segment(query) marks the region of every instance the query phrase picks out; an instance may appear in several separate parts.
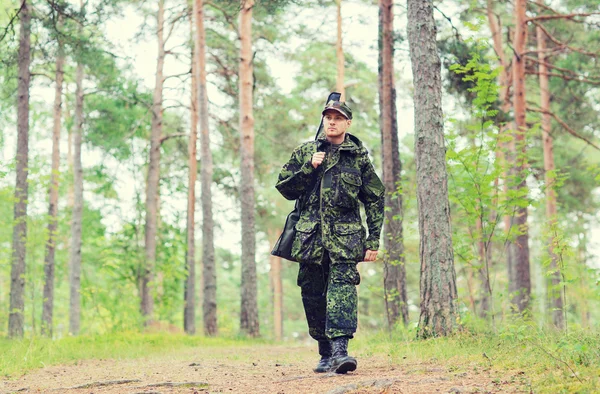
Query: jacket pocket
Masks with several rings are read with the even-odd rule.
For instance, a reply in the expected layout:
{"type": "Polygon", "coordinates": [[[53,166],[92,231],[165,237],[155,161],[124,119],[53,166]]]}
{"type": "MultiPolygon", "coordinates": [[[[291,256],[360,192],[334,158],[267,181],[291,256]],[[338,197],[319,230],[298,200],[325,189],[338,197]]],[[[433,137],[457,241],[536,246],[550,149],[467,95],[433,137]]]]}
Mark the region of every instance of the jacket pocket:
{"type": "Polygon", "coordinates": [[[337,204],[347,207],[354,207],[358,201],[358,195],[360,188],[362,185],[362,179],[359,171],[353,168],[341,167],[340,180],[338,183],[336,193],[337,198],[336,199],[337,204]]]}
{"type": "Polygon", "coordinates": [[[357,222],[353,223],[335,223],[333,226],[333,249],[331,252],[333,260],[340,261],[348,261],[357,262],[362,260],[364,251],[365,231],[361,224],[357,222]]]}
{"type": "Polygon", "coordinates": [[[292,246],[292,250],[291,255],[302,263],[313,262],[320,260],[323,250],[320,231],[319,233],[319,223],[311,221],[299,221],[295,227],[296,232],[292,246]]]}

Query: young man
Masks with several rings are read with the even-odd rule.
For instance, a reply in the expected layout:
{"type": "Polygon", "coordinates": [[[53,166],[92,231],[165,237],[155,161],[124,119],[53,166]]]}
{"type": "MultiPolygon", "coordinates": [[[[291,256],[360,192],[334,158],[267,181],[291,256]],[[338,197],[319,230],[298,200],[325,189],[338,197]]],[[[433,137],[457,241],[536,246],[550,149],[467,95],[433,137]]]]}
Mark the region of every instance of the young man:
{"type": "Polygon", "coordinates": [[[309,334],[318,341],[321,358],[314,372],[329,372],[344,373],[355,370],[357,366],[356,360],[347,353],[348,340],[352,339],[357,327],[357,295],[356,286],[360,281],[357,265],[359,261],[376,261],[380,235],[384,214],[384,186],[375,172],[366,150],[359,139],[346,132],[352,123],[352,110],[343,102],[329,101],[323,111],[323,131],[316,140],[305,143],[296,148],[281,171],[276,187],[283,196],[290,200],[301,199],[302,212],[296,226],[296,234],[292,248],[292,256],[300,262],[298,281],[309,328],[309,334]],[[364,204],[368,229],[368,238],[361,221],[359,200],[364,204]]]}

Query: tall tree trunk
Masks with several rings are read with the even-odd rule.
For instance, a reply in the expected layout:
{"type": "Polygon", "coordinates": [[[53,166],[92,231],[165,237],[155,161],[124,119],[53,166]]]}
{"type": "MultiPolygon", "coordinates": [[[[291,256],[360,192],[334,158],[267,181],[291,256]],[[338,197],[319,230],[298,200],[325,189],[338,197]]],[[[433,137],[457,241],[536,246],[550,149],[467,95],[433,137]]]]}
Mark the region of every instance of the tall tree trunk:
{"type": "Polygon", "coordinates": [[[393,23],[393,0],[379,0],[379,97],[382,144],[383,180],[386,189],[384,239],[385,254],[384,259],[384,288],[388,325],[391,329],[401,317],[404,325],[408,324],[408,311],[406,289],[406,280],[403,237],[403,203],[402,194],[397,191],[401,184],[401,173],[402,165],[400,157],[397,125],[396,94],[393,66],[394,52],[393,23]]]}
{"type": "Polygon", "coordinates": [[[69,316],[70,326],[70,333],[73,335],[78,335],[80,330],[80,315],[81,308],[80,293],[81,271],[82,255],[81,257],[82,241],[83,192],[82,144],[83,110],[83,86],[84,69],[83,64],[78,63],[76,70],[76,85],[75,122],[73,132],[74,152],[73,163],[74,185],[74,203],[72,217],[71,248],[70,259],[70,312],[69,316]]]}
{"type": "Polygon", "coordinates": [[[344,82],[344,73],[345,69],[344,60],[344,55],[342,43],[342,27],[341,4],[342,0],[336,0],[337,20],[337,33],[336,48],[337,68],[336,89],[341,95],[340,101],[346,101],[344,82]]]}
{"type": "Polygon", "coordinates": [[[441,93],[441,64],[436,45],[436,27],[433,15],[433,0],[408,0],[408,33],[414,85],[415,137],[415,152],[419,221],[421,276],[420,282],[421,308],[418,333],[419,337],[447,335],[455,330],[458,315],[456,302],[457,294],[450,221],[450,211],[448,194],[441,93]]]}
{"type": "Polygon", "coordinates": [[[476,221],[476,233],[479,238],[477,243],[478,248],[479,262],[480,267],[478,271],[479,272],[480,286],[480,295],[479,316],[482,318],[487,318],[490,311],[490,304],[491,290],[489,278],[489,255],[488,250],[486,247],[486,240],[484,239],[483,224],[482,218],[478,217],[476,221]]]}
{"type": "MultiPolygon", "coordinates": [[[[526,144],[525,135],[527,127],[526,122],[525,77],[525,51],[527,35],[526,8],[527,0],[515,0],[515,24],[513,68],[514,99],[513,104],[516,129],[514,138],[515,144],[515,155],[511,156],[512,168],[511,173],[513,180],[513,187],[517,195],[525,197],[527,192],[526,177],[526,144]]],[[[509,254],[514,264],[512,271],[512,276],[509,280],[510,284],[509,291],[513,295],[512,302],[520,313],[529,308],[531,288],[527,219],[528,214],[527,207],[516,207],[515,214],[511,219],[511,233],[516,235],[509,245],[509,254]]]]}
{"type": "Polygon", "coordinates": [[[31,49],[31,9],[28,0],[23,0],[20,16],[21,25],[20,30],[20,38],[18,54],[18,91],[17,114],[17,127],[18,131],[16,161],[16,175],[13,232],[10,302],[8,336],[13,337],[22,337],[24,332],[24,297],[26,258],[27,223],[28,175],[28,163],[29,149],[28,145],[29,125],[29,101],[31,49]]]}
{"type": "Polygon", "coordinates": [[[257,290],[255,252],[255,223],[254,166],[254,129],[253,106],[252,23],[252,13],[254,5],[254,0],[243,0],[240,16],[240,37],[241,43],[239,73],[240,107],[241,169],[241,213],[242,235],[242,265],[240,327],[243,332],[254,337],[259,335],[259,327],[257,301],[257,290]]]}
{"type": "Polygon", "coordinates": [[[214,243],[214,225],[212,207],[212,195],[211,191],[213,172],[213,161],[210,146],[210,137],[207,86],[206,63],[206,36],[204,26],[204,0],[196,0],[196,45],[198,73],[199,77],[198,82],[201,158],[201,199],[203,218],[202,224],[203,294],[203,310],[204,334],[210,336],[218,335],[216,290],[217,288],[214,243]]]}
{"type": "Polygon", "coordinates": [[[546,64],[546,38],[541,28],[536,27],[539,67],[540,96],[542,115],[542,133],[544,165],[545,172],[546,212],[547,219],[551,232],[548,248],[550,258],[551,282],[551,287],[548,292],[551,301],[553,321],[554,325],[559,329],[564,329],[565,323],[564,317],[563,302],[560,286],[561,278],[560,269],[558,265],[558,257],[554,251],[554,247],[556,240],[554,233],[557,220],[557,216],[556,193],[554,189],[554,174],[555,166],[553,152],[553,140],[550,134],[551,130],[550,100],[549,81],[548,70],[546,64]]]}
{"type": "MultiPolygon", "coordinates": [[[[503,68],[498,78],[500,87],[499,98],[501,103],[500,107],[503,114],[508,114],[512,106],[510,91],[512,83],[512,77],[509,63],[504,48],[502,36],[502,27],[499,20],[494,12],[494,4],[492,0],[487,0],[487,13],[488,21],[493,40],[493,46],[499,60],[499,65],[503,68]]],[[[505,168],[502,175],[503,181],[503,192],[504,196],[508,195],[508,175],[506,169],[506,158],[505,150],[509,150],[509,156],[514,154],[514,142],[503,143],[498,137],[496,152],[496,160],[505,168]]],[[[511,278],[514,264],[511,258],[511,253],[506,253],[508,277],[511,278]]],[[[503,217],[504,230],[507,235],[509,233],[511,216],[506,214],[503,217]]],[[[505,124],[500,125],[499,132],[499,137],[508,131],[511,127],[509,121],[505,124]]],[[[491,255],[491,243],[489,243],[487,252],[488,262],[491,255]]],[[[497,221],[495,213],[490,212],[490,217],[493,222],[497,221]]],[[[495,178],[495,189],[499,191],[499,179],[495,178]]],[[[482,280],[482,292],[486,290],[484,282],[482,280]]],[[[500,200],[496,197],[495,201],[497,204],[500,200]]],[[[489,277],[485,281],[489,283],[489,277]]]]}
{"type": "MultiPolygon", "coordinates": [[[[198,73],[195,44],[191,51],[191,123],[188,150],[188,196],[187,213],[186,234],[187,240],[186,259],[187,275],[184,294],[184,329],[187,334],[194,334],[196,331],[195,320],[195,290],[196,286],[195,275],[195,190],[197,174],[197,164],[196,153],[198,114],[198,73]]],[[[194,18],[196,15],[196,4],[194,1],[193,6],[193,11],[190,18],[190,25],[192,36],[194,40],[194,18]]]]}
{"type": "MultiPolygon", "coordinates": [[[[44,269],[45,279],[43,294],[42,329],[42,333],[52,338],[53,326],[53,310],[54,288],[55,266],[55,251],[57,231],[58,197],[60,156],[60,142],[62,110],[62,89],[64,72],[63,69],[65,60],[62,42],[59,38],[56,61],[55,94],[53,120],[52,166],[49,190],[49,207],[48,240],[46,246],[46,252],[44,269]]],[[[59,15],[58,25],[61,26],[61,20],[59,15]]]]}
{"type": "MultiPolygon", "coordinates": [[[[279,256],[270,255],[270,278],[273,301],[273,317],[275,338],[277,341],[281,341],[283,337],[283,298],[282,271],[282,260],[279,256]]],[[[279,238],[280,232],[274,229],[268,229],[270,244],[274,245],[279,238]]]]}
{"type": "Polygon", "coordinates": [[[157,233],[159,194],[160,167],[162,127],[162,93],[164,80],[163,73],[165,55],[164,42],[164,0],[159,0],[157,18],[157,30],[158,52],[155,80],[155,87],[153,95],[152,116],[149,159],[147,179],[146,198],[145,248],[145,260],[141,275],[141,312],[145,320],[144,324],[147,325],[152,322],[154,305],[152,286],[156,261],[157,233]]]}

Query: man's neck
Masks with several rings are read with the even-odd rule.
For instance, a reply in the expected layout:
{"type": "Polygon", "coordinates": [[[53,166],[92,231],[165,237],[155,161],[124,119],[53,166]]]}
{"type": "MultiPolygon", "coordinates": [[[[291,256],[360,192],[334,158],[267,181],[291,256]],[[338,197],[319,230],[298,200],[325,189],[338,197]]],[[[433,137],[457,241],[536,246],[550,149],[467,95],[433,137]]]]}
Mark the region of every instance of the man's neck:
{"type": "Polygon", "coordinates": [[[338,145],[343,143],[345,139],[345,132],[343,135],[336,137],[331,137],[327,136],[327,141],[331,143],[331,144],[338,145]]]}

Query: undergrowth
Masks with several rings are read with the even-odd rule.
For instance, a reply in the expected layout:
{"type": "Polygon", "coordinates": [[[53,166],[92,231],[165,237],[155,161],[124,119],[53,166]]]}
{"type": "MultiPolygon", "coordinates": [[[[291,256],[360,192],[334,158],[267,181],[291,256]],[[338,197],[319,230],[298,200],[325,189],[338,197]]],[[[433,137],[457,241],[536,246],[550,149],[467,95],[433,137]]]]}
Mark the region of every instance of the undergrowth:
{"type": "MultiPolygon", "coordinates": [[[[435,364],[447,369],[449,373],[482,373],[493,371],[496,376],[503,376],[497,383],[518,383],[524,390],[536,393],[591,393],[600,392],[600,332],[582,331],[572,331],[567,334],[543,330],[531,324],[520,323],[506,326],[496,333],[470,331],[466,329],[452,336],[420,340],[415,339],[415,329],[398,329],[392,332],[368,332],[362,329],[351,343],[351,350],[359,357],[386,357],[391,365],[404,366],[414,366],[420,364],[435,364]]],[[[75,364],[78,360],[99,359],[124,359],[139,358],[196,347],[215,347],[215,358],[219,353],[219,349],[276,344],[291,347],[300,346],[297,342],[275,343],[267,340],[238,337],[212,338],[165,333],[142,334],[136,333],[120,333],[110,335],[70,337],[54,340],[38,337],[20,340],[0,339],[0,375],[4,378],[16,378],[30,370],[56,364],[75,364]]]]}

